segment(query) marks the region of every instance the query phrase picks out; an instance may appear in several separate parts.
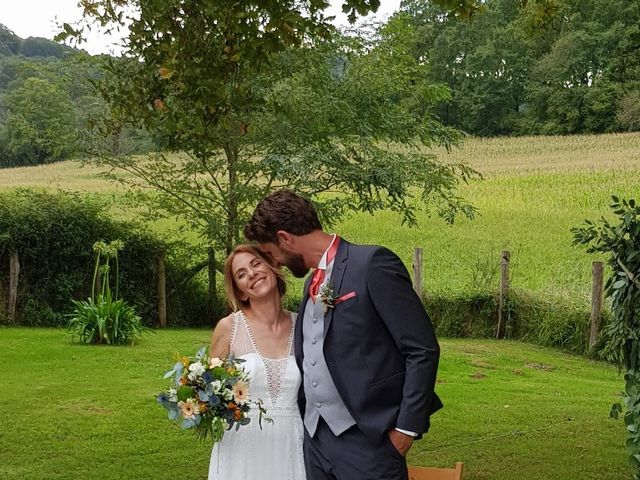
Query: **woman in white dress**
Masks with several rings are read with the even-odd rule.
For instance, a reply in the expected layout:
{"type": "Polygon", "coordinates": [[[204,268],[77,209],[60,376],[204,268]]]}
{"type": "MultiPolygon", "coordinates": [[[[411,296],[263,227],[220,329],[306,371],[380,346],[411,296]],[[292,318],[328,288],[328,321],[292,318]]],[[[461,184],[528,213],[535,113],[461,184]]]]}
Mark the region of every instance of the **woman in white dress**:
{"type": "Polygon", "coordinates": [[[297,403],[298,392],[301,376],[293,355],[293,333],[296,319],[295,314],[283,310],[281,300],[286,285],[282,272],[271,264],[258,249],[250,245],[240,245],[229,254],[224,267],[225,293],[234,313],[218,321],[212,336],[211,356],[223,358],[230,353],[245,360],[244,367],[250,374],[250,396],[252,400],[261,399],[273,424],[263,421],[260,429],[256,408],[250,411],[251,420],[248,425],[225,432],[223,439],[213,447],[208,480],[305,480],[303,453],[303,426],[297,403]]]}

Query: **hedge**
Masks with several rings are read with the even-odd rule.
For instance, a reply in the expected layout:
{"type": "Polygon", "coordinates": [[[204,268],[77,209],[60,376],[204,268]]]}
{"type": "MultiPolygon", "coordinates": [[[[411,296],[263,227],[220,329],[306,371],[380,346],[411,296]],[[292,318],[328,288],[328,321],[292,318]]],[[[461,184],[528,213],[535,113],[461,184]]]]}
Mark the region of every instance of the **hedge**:
{"type": "Polygon", "coordinates": [[[94,196],[27,190],[16,190],[0,194],[0,324],[9,324],[6,310],[9,278],[9,259],[13,251],[18,253],[21,266],[19,279],[17,313],[13,324],[33,326],[61,326],[66,324],[65,314],[72,309],[71,299],[83,299],[89,297],[95,258],[91,247],[98,240],[111,241],[117,239],[124,241],[125,248],[120,255],[121,291],[123,298],[136,307],[146,325],[152,326],[157,323],[156,294],[156,277],[157,259],[161,251],[166,253],[166,262],[168,302],[167,308],[169,325],[200,326],[208,325],[206,310],[207,301],[206,274],[193,275],[194,266],[203,261],[204,255],[196,255],[193,248],[159,238],[138,224],[114,220],[106,214],[106,203],[94,196]]]}

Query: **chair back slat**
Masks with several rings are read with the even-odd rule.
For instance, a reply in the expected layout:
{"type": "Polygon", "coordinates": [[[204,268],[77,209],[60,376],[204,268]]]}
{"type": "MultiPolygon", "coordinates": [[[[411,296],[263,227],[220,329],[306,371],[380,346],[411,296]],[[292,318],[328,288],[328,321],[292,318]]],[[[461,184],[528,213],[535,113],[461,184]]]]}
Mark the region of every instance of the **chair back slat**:
{"type": "Polygon", "coordinates": [[[420,467],[416,466],[408,466],[409,480],[462,480],[462,478],[464,468],[462,462],[457,462],[455,468],[420,467]]]}

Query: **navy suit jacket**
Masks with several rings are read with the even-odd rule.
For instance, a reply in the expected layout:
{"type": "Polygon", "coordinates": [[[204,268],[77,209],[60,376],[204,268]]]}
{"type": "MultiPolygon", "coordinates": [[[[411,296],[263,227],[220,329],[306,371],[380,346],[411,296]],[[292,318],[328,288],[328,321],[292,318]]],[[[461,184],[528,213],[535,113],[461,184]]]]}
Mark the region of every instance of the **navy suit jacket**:
{"type": "MultiPolygon", "coordinates": [[[[374,438],[391,429],[398,428],[422,434],[429,430],[429,416],[443,405],[434,391],[440,351],[432,324],[419,298],[414,291],[407,270],[396,255],[384,247],[356,245],[341,239],[335,259],[330,280],[335,299],[355,291],[355,296],[328,309],[325,318],[324,356],[333,380],[344,403],[363,433],[374,438]]],[[[302,314],[308,298],[309,277],[306,283],[295,333],[295,357],[301,372],[303,367],[303,341],[302,314]]],[[[305,404],[304,387],[300,385],[299,406],[304,418],[305,404]]]]}

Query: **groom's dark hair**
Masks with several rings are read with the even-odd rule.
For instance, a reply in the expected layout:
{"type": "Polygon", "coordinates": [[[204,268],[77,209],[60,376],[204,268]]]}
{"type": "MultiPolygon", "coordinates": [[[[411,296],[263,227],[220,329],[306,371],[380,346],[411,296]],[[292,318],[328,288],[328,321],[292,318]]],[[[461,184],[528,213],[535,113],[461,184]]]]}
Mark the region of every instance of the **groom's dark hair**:
{"type": "Polygon", "coordinates": [[[322,229],[315,207],[310,201],[289,190],[279,190],[264,198],[256,207],[250,220],[243,230],[247,240],[263,243],[279,243],[277,232],[284,231],[296,235],[304,235],[322,229]]]}

